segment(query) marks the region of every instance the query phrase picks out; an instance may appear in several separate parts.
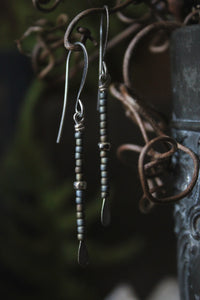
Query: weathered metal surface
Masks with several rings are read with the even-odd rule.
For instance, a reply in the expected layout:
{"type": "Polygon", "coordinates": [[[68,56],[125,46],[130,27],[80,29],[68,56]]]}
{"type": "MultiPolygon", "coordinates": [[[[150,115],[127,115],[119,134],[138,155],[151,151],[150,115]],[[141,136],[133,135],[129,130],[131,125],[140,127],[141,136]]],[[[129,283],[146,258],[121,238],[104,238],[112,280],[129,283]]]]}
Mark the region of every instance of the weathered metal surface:
{"type": "Polygon", "coordinates": [[[173,88],[172,86],[173,94],[173,123],[176,128],[185,129],[200,129],[200,83],[200,63],[199,65],[200,58],[200,40],[199,36],[200,32],[200,26],[197,25],[190,26],[184,27],[176,31],[172,36],[171,50],[172,80],[173,88]]]}
{"type": "MultiPolygon", "coordinates": [[[[199,157],[200,153],[200,62],[200,24],[179,29],[172,35],[171,42],[171,56],[172,78],[173,103],[172,126],[172,132],[177,141],[193,150],[199,157]]],[[[177,235],[178,243],[177,252],[178,250],[178,271],[180,292],[181,300],[196,300],[200,299],[200,178],[199,177],[196,185],[190,194],[175,205],[174,215],[175,217],[175,231],[177,235]]],[[[177,157],[177,179],[174,187],[182,191],[191,179],[193,167],[191,160],[184,153],[180,153],[177,157]]]]}

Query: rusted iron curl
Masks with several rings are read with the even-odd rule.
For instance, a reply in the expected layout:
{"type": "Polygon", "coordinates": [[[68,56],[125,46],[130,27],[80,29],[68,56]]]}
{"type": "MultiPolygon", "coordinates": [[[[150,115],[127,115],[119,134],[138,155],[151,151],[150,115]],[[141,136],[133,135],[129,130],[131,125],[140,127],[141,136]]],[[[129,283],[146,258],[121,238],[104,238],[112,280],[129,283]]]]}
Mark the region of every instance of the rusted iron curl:
{"type": "MultiPolygon", "coordinates": [[[[137,116],[137,123],[140,129],[146,145],[141,150],[138,163],[138,167],[139,175],[144,194],[140,203],[140,208],[144,211],[148,211],[148,209],[152,208],[153,204],[158,204],[174,202],[179,200],[186,196],[193,188],[198,176],[198,160],[195,154],[189,149],[178,143],[173,139],[165,135],[165,129],[160,118],[159,123],[153,119],[153,113],[148,111],[141,100],[139,101],[136,95],[132,104],[135,108],[137,107],[137,112],[141,117],[137,116]],[[169,163],[172,156],[177,150],[181,150],[189,155],[193,161],[194,171],[191,182],[186,189],[178,194],[171,196],[166,196],[165,184],[163,184],[162,175],[166,172],[167,162],[169,163]],[[154,140],[149,140],[147,135],[148,127],[143,123],[142,118],[147,121],[157,136],[154,140]],[[162,155],[158,154],[153,151],[153,145],[158,144],[164,144],[166,151],[162,155]],[[151,162],[145,164],[145,158],[150,155],[151,162]],[[167,145],[171,147],[171,150],[168,149],[167,145]],[[149,170],[153,171],[150,175],[149,170]],[[154,180],[152,179],[152,175],[154,176],[154,180]],[[159,172],[157,171],[159,166],[159,172]],[[164,198],[162,194],[165,194],[164,198]]],[[[131,59],[138,44],[141,40],[149,35],[160,31],[161,30],[165,32],[169,35],[171,31],[181,26],[181,23],[168,21],[163,22],[158,22],[148,25],[137,34],[130,43],[124,56],[123,71],[125,87],[132,88],[132,81],[130,77],[130,65],[131,59]]],[[[121,91],[124,97],[121,97],[130,103],[130,96],[124,86],[121,91]]],[[[119,151],[126,149],[122,148],[119,151]]],[[[130,104],[129,109],[130,111],[130,104]]]]}
{"type": "MultiPolygon", "coordinates": [[[[119,0],[116,1],[116,6],[111,8],[109,8],[109,14],[116,14],[121,21],[128,24],[137,23],[144,23],[148,24],[148,23],[153,21],[153,19],[161,21],[165,15],[168,11],[167,7],[167,1],[163,0],[151,0],[147,1],[129,0],[122,2],[119,0]],[[122,12],[125,8],[132,4],[136,4],[140,3],[144,1],[149,8],[150,9],[148,13],[141,17],[136,19],[134,18],[128,17],[124,14],[122,12]],[[160,6],[164,7],[161,10],[160,6]]],[[[79,51],[80,49],[78,45],[74,45],[71,41],[71,36],[75,27],[80,21],[82,19],[90,15],[98,15],[105,12],[104,8],[91,8],[86,10],[85,10],[78,14],[70,23],[66,31],[64,38],[64,44],[66,49],[69,50],[75,51],[79,51]]]]}
{"type": "MultiPolygon", "coordinates": [[[[64,45],[67,50],[76,51],[80,51],[80,47],[78,45],[74,45],[71,41],[71,37],[74,29],[80,21],[81,20],[86,17],[90,15],[99,15],[106,12],[104,8],[89,8],[91,9],[87,9],[78,14],[69,24],[65,33],[64,40],[64,45]]],[[[136,2],[135,0],[126,0],[125,2],[118,4],[115,7],[109,8],[109,14],[113,14],[118,12],[130,5],[136,2]]]]}
{"type": "Polygon", "coordinates": [[[139,203],[139,207],[142,212],[147,213],[157,204],[166,204],[178,201],[190,193],[196,182],[198,176],[199,162],[197,156],[188,148],[180,144],[174,139],[166,135],[167,126],[159,114],[143,104],[141,100],[132,95],[128,90],[124,84],[115,85],[113,84],[110,89],[112,95],[122,102],[129,118],[138,125],[145,143],[144,146],[130,144],[126,144],[119,147],[117,153],[119,158],[123,159],[123,153],[126,151],[133,151],[139,153],[138,168],[139,176],[143,191],[143,195],[139,203]],[[170,171],[171,159],[178,150],[185,152],[193,160],[193,173],[191,181],[183,192],[182,191],[177,194],[169,195],[169,182],[165,179],[169,177],[170,171]],[[148,132],[155,132],[156,137],[152,139],[149,137],[148,132]],[[160,146],[158,150],[153,148],[158,144],[160,146]],[[160,148],[163,148],[165,152],[161,152],[160,148]]]}
{"type": "MultiPolygon", "coordinates": [[[[140,18],[133,18],[129,16],[125,15],[126,14],[121,11],[118,11],[116,14],[116,15],[120,21],[126,24],[131,24],[135,22],[138,22],[138,19],[140,19],[140,22],[146,22],[151,16],[151,12],[144,13],[146,14],[140,18]]],[[[117,0],[116,3],[116,5],[119,5],[121,1],[122,0],[117,0]]]]}
{"type": "MultiPolygon", "coordinates": [[[[63,48],[63,41],[62,37],[56,40],[56,33],[53,37],[49,38],[49,30],[46,25],[37,23],[37,27],[35,24],[29,28],[18,42],[18,47],[22,53],[23,52],[22,41],[31,34],[35,33],[37,36],[37,42],[31,54],[33,67],[37,75],[41,79],[48,79],[52,77],[51,75],[58,65],[64,61],[65,53],[61,58],[57,59],[55,54],[57,50],[63,48]]],[[[162,5],[164,2],[166,7],[166,1],[162,0],[151,0],[145,1],[149,11],[142,16],[136,19],[129,17],[122,13],[123,9],[132,4],[142,3],[141,1],[133,0],[127,0],[122,2],[118,0],[116,0],[116,5],[108,10],[110,14],[117,14],[120,20],[130,24],[130,26],[115,36],[108,44],[108,51],[120,43],[125,39],[134,34],[145,26],[153,22],[153,20],[159,20],[163,18],[160,15],[162,5]]],[[[79,51],[79,46],[71,42],[77,39],[85,45],[88,39],[96,46],[97,44],[89,29],[78,26],[80,20],[87,17],[90,15],[98,15],[104,12],[104,8],[93,8],[82,11],[69,24],[65,23],[63,27],[63,30],[67,29],[64,36],[64,46],[69,50],[79,51]],[[77,32],[73,32],[76,27],[77,32]]],[[[33,0],[34,6],[41,10],[45,10],[46,12],[51,11],[56,8],[61,1],[41,0],[33,0]],[[52,7],[48,8],[51,3],[54,3],[52,7]]],[[[70,77],[73,77],[82,66],[83,62],[78,59],[79,55],[77,53],[76,58],[76,63],[77,62],[71,70],[70,77]]],[[[165,49],[168,45],[167,42],[158,47],[157,39],[151,46],[151,50],[155,52],[161,51],[161,47],[165,49]]],[[[98,51],[96,50],[90,54],[90,62],[94,60],[98,57],[98,51]]],[[[57,81],[64,80],[64,74],[55,80],[57,81]]],[[[58,28],[50,28],[55,33],[58,28]]]]}
{"type": "Polygon", "coordinates": [[[38,20],[35,24],[28,28],[21,38],[16,41],[19,51],[24,54],[31,57],[32,61],[33,68],[39,78],[42,79],[46,78],[53,69],[65,60],[66,54],[64,50],[63,43],[63,35],[68,19],[67,15],[61,14],[57,19],[56,24],[53,24],[45,19],[38,20]],[[25,39],[29,38],[31,35],[35,35],[36,41],[32,51],[28,52],[24,50],[24,46],[23,44],[25,39]],[[63,49],[62,54],[57,55],[57,49],[61,48],[63,49]]]}
{"type": "Polygon", "coordinates": [[[63,0],[32,0],[34,7],[41,11],[45,13],[48,13],[54,11],[61,2],[63,0]],[[52,1],[52,4],[49,8],[49,3],[50,5],[52,1]]]}
{"type": "MultiPolygon", "coordinates": [[[[176,21],[168,21],[168,19],[176,20],[177,18],[172,9],[171,1],[163,0],[146,0],[142,1],[138,0],[116,0],[116,5],[113,7],[109,7],[109,14],[116,14],[119,20],[129,25],[129,27],[125,29],[114,37],[108,44],[108,51],[120,43],[125,39],[143,29],[140,34],[145,36],[149,31],[156,32],[156,33],[149,47],[151,52],[158,53],[166,50],[169,45],[168,36],[168,32],[174,29],[176,21]],[[126,15],[123,11],[128,6],[140,4],[143,1],[148,9],[146,13],[137,19],[126,15]],[[164,29],[157,30],[157,26],[160,26],[164,29]],[[162,23],[164,25],[158,25],[162,23]]],[[[30,54],[35,72],[40,79],[47,79],[52,77],[51,74],[57,65],[61,64],[64,60],[66,53],[58,59],[55,54],[57,50],[63,48],[63,38],[61,37],[56,39],[56,33],[51,39],[46,25],[37,23],[30,27],[21,38],[17,41],[19,50],[23,53],[22,41],[31,34],[35,33],[37,36],[37,43],[30,54]]],[[[97,44],[89,29],[81,27],[76,28],[81,20],[91,15],[99,15],[105,12],[104,8],[98,8],[100,7],[87,9],[78,14],[70,23],[68,27],[66,22],[62,29],[65,30],[64,41],[64,45],[67,50],[72,50],[76,51],[80,50],[78,45],[74,45],[72,41],[79,39],[78,40],[85,44],[89,39],[96,46],[97,44]],[[78,32],[74,32],[75,27],[78,32]]],[[[46,12],[52,12],[63,0],[32,0],[34,6],[41,11],[46,12]]],[[[82,61],[78,60],[79,55],[77,53],[77,64],[72,68],[70,77],[74,76],[77,71],[82,67],[82,61]]],[[[194,17],[199,15],[199,11],[197,8],[185,19],[184,23],[188,24],[194,17]]],[[[98,51],[94,49],[94,52],[90,54],[90,62],[94,60],[98,57],[98,51]]],[[[57,81],[64,80],[64,74],[55,80],[57,81]]],[[[133,44],[129,44],[129,50],[132,46],[134,49],[134,43],[138,41],[134,39],[133,44]]],[[[50,29],[55,32],[59,28],[52,28],[50,29]]],[[[137,39],[141,40],[137,34],[137,39]]]]}
{"type": "Polygon", "coordinates": [[[192,11],[192,12],[187,15],[183,23],[184,25],[188,25],[191,21],[196,21],[196,23],[200,23],[200,8],[198,9],[196,9],[192,11]]]}
{"type": "MultiPolygon", "coordinates": [[[[109,14],[116,14],[121,21],[127,24],[131,25],[123,31],[116,35],[108,44],[107,51],[108,51],[114,47],[132,34],[133,35],[145,26],[153,22],[153,20],[158,18],[160,21],[160,18],[154,16],[158,16],[158,13],[156,13],[156,8],[160,2],[167,2],[162,0],[153,1],[155,0],[147,1],[147,5],[150,7],[149,11],[145,15],[135,19],[135,18],[128,17],[122,13],[123,9],[127,7],[132,4],[142,3],[141,1],[131,0],[127,0],[122,3],[118,0],[116,2],[116,6],[112,8],[109,8],[109,14]]],[[[69,24],[65,33],[64,40],[64,45],[67,50],[76,51],[80,50],[78,45],[75,45],[71,42],[74,29],[82,19],[90,15],[97,15],[105,12],[104,8],[92,8],[83,11],[76,16],[69,24]]],[[[82,60],[71,71],[72,77],[82,66],[82,60]]],[[[98,51],[94,51],[89,57],[90,62],[98,57],[98,51]]],[[[166,42],[164,46],[166,49],[166,42]]],[[[155,52],[158,48],[157,46],[155,52]]],[[[153,49],[153,44],[152,47],[153,49]]]]}
{"type": "MultiPolygon", "coordinates": [[[[111,93],[122,102],[125,107],[127,116],[135,123],[138,125],[145,143],[145,145],[143,146],[128,144],[122,145],[117,152],[119,157],[122,158],[123,151],[133,151],[139,153],[138,169],[141,185],[144,193],[139,203],[140,210],[145,213],[149,212],[156,204],[165,204],[177,201],[188,195],[194,187],[198,176],[199,168],[199,162],[197,157],[191,150],[176,142],[176,140],[166,135],[167,127],[164,121],[157,112],[146,106],[140,98],[138,97],[133,89],[130,68],[131,68],[131,62],[135,51],[140,41],[150,35],[156,36],[150,46],[150,51],[157,53],[164,52],[169,44],[169,35],[173,30],[182,26],[182,23],[175,21],[166,21],[162,20],[150,24],[143,28],[137,33],[129,44],[125,53],[123,65],[123,70],[124,84],[116,85],[111,85],[111,93]],[[174,195],[174,191],[169,192],[169,189],[166,180],[166,175],[169,170],[171,159],[177,151],[183,151],[193,160],[193,174],[190,182],[184,191],[180,191],[179,193],[174,195]],[[154,45],[159,39],[159,33],[161,37],[165,35],[165,42],[159,46],[154,45]],[[164,147],[164,152],[162,153],[153,148],[158,145],[164,147]],[[157,137],[149,139],[148,132],[153,132],[157,137]]],[[[184,23],[188,22],[197,12],[193,12],[186,18],[184,23]]]]}
{"type": "MultiPolygon", "coordinates": [[[[182,26],[181,23],[180,23],[173,21],[160,21],[162,22],[157,22],[149,25],[143,28],[132,40],[128,46],[128,47],[125,53],[123,67],[123,76],[125,85],[130,88],[132,87],[132,80],[130,74],[130,69],[131,63],[130,63],[135,50],[137,46],[140,41],[148,36],[148,35],[157,33],[162,30],[164,30],[166,34],[170,34],[173,30],[182,26]]],[[[157,48],[157,53],[161,52],[162,50],[163,52],[163,48],[160,48],[160,51],[157,48]]]]}
{"type": "MultiPolygon", "coordinates": [[[[33,68],[40,79],[49,79],[53,78],[52,74],[55,68],[64,61],[66,54],[65,52],[58,60],[56,57],[56,51],[63,48],[63,38],[62,36],[56,39],[56,33],[59,29],[58,26],[54,26],[44,19],[37,21],[34,25],[27,29],[26,31],[20,39],[16,41],[20,52],[31,57],[33,68]],[[36,35],[36,43],[31,53],[24,51],[23,43],[25,39],[29,37],[32,33],[36,35]]],[[[79,21],[87,16],[91,15],[100,14],[105,11],[103,8],[91,8],[82,12],[75,17],[67,27],[67,22],[63,23],[60,29],[66,30],[64,40],[65,47],[69,50],[79,50],[77,45],[74,46],[71,40],[78,40],[84,44],[89,40],[97,47],[97,43],[95,39],[88,28],[78,26],[79,21]],[[76,31],[74,32],[75,27],[76,31]]],[[[132,24],[114,37],[108,44],[108,51],[125,39],[136,32],[143,27],[147,19],[140,18],[132,24]]],[[[127,0],[122,3],[117,3],[115,7],[109,9],[110,14],[120,11],[129,5],[138,2],[135,0],[127,0]]],[[[82,66],[83,62],[79,60],[79,54],[75,54],[76,62],[70,72],[70,77],[73,77],[82,66]]],[[[35,0],[33,2],[36,7],[41,10],[41,5],[46,5],[50,3],[50,0],[43,1],[35,0]]],[[[96,50],[90,54],[89,61],[91,62],[98,57],[98,50],[96,50]]],[[[56,81],[64,81],[64,75],[61,75],[56,81]]],[[[51,8],[58,6],[58,1],[55,1],[55,5],[51,8]]],[[[48,12],[49,8],[45,11],[48,12]]],[[[150,22],[149,18],[148,22],[150,22]]]]}

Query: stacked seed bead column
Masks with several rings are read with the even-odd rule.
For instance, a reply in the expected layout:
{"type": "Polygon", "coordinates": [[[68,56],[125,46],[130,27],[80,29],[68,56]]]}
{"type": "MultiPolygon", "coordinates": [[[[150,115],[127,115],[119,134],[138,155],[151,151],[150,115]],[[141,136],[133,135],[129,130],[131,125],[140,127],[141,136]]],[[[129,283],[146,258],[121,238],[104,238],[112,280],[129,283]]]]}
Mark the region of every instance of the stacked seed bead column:
{"type": "Polygon", "coordinates": [[[84,208],[85,192],[87,185],[87,184],[83,179],[83,133],[84,129],[83,122],[80,123],[75,125],[75,166],[76,164],[75,171],[76,180],[74,183],[74,188],[76,192],[76,206],[77,228],[77,239],[80,241],[84,241],[85,237],[85,221],[84,208]]]}
{"type": "Polygon", "coordinates": [[[100,123],[100,140],[99,145],[101,162],[100,166],[101,174],[101,197],[102,199],[106,199],[109,195],[109,191],[108,172],[108,163],[109,161],[108,152],[110,149],[110,144],[107,139],[108,139],[107,126],[107,89],[100,89],[99,92],[99,103],[100,123]]]}

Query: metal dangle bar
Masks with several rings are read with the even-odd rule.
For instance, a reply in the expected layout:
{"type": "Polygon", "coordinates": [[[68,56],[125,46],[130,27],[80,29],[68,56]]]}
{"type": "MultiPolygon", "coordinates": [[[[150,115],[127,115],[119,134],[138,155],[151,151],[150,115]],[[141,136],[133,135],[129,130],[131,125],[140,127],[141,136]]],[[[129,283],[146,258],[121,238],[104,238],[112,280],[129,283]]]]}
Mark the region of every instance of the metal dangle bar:
{"type": "MultiPolygon", "coordinates": [[[[83,147],[84,123],[84,110],[82,102],[80,99],[81,93],[84,86],[87,74],[88,68],[88,56],[87,51],[83,43],[77,42],[76,41],[75,45],[79,45],[83,51],[84,57],[84,65],[81,83],[77,94],[75,106],[75,112],[73,117],[75,124],[75,173],[76,181],[74,182],[74,186],[76,197],[75,196],[76,208],[77,230],[77,238],[79,242],[78,257],[78,261],[80,265],[85,266],[88,264],[89,260],[88,254],[85,242],[85,208],[84,204],[85,196],[85,191],[87,187],[87,184],[84,180],[84,173],[83,162],[84,158],[83,147]]],[[[61,138],[62,132],[65,116],[67,103],[68,93],[69,64],[71,54],[73,50],[70,50],[67,57],[66,66],[66,73],[65,88],[63,108],[61,120],[58,134],[57,139],[57,143],[59,143],[61,138]]]]}
{"type": "Polygon", "coordinates": [[[107,105],[108,89],[110,82],[110,76],[108,73],[105,61],[105,56],[108,38],[109,24],[109,11],[107,6],[104,6],[105,10],[106,18],[106,22],[105,39],[104,36],[104,16],[103,12],[101,16],[100,27],[100,35],[99,58],[99,75],[98,98],[98,108],[100,120],[100,140],[99,144],[100,156],[101,164],[100,162],[101,182],[101,196],[102,200],[101,219],[101,223],[105,226],[110,223],[110,213],[108,201],[109,193],[108,165],[109,159],[108,153],[110,149],[110,144],[108,141],[107,118],[107,105]],[[104,45],[103,42],[103,37],[104,39],[104,45]]]}

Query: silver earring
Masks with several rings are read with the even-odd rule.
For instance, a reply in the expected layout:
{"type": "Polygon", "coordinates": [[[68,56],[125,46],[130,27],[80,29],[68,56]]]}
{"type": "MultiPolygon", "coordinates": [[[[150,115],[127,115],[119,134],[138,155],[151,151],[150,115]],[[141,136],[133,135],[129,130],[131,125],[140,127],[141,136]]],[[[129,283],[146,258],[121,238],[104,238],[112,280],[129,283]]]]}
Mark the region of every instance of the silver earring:
{"type": "MultiPolygon", "coordinates": [[[[74,183],[74,187],[76,195],[75,199],[76,201],[76,209],[77,231],[77,238],[79,242],[78,257],[78,261],[80,265],[85,266],[88,264],[89,259],[87,250],[85,242],[85,210],[84,205],[85,191],[87,187],[87,184],[84,180],[84,173],[83,164],[84,154],[83,147],[84,123],[84,107],[82,102],[80,98],[82,90],[84,86],[87,74],[88,68],[88,56],[87,51],[83,43],[77,42],[73,44],[80,46],[84,56],[84,64],[82,78],[80,86],[77,94],[75,106],[75,112],[73,117],[75,124],[74,126],[75,130],[75,139],[76,143],[75,150],[75,174],[76,180],[74,183]]],[[[57,143],[59,143],[61,138],[62,132],[65,116],[67,102],[68,92],[69,65],[70,58],[72,51],[70,50],[67,57],[66,65],[66,69],[65,90],[63,108],[61,120],[58,134],[57,139],[57,143]]]]}
{"type": "Polygon", "coordinates": [[[106,27],[104,33],[104,12],[101,16],[100,27],[100,33],[99,56],[99,74],[98,97],[98,107],[100,122],[100,140],[99,144],[100,156],[101,164],[100,162],[101,182],[101,194],[102,202],[101,217],[101,221],[104,226],[108,225],[110,222],[110,213],[108,200],[109,194],[109,190],[108,167],[109,157],[108,153],[111,145],[108,141],[107,118],[107,109],[108,89],[110,82],[110,76],[108,72],[105,60],[105,56],[106,52],[108,38],[109,24],[109,11],[107,6],[104,6],[105,10],[106,18],[106,27]]]}

